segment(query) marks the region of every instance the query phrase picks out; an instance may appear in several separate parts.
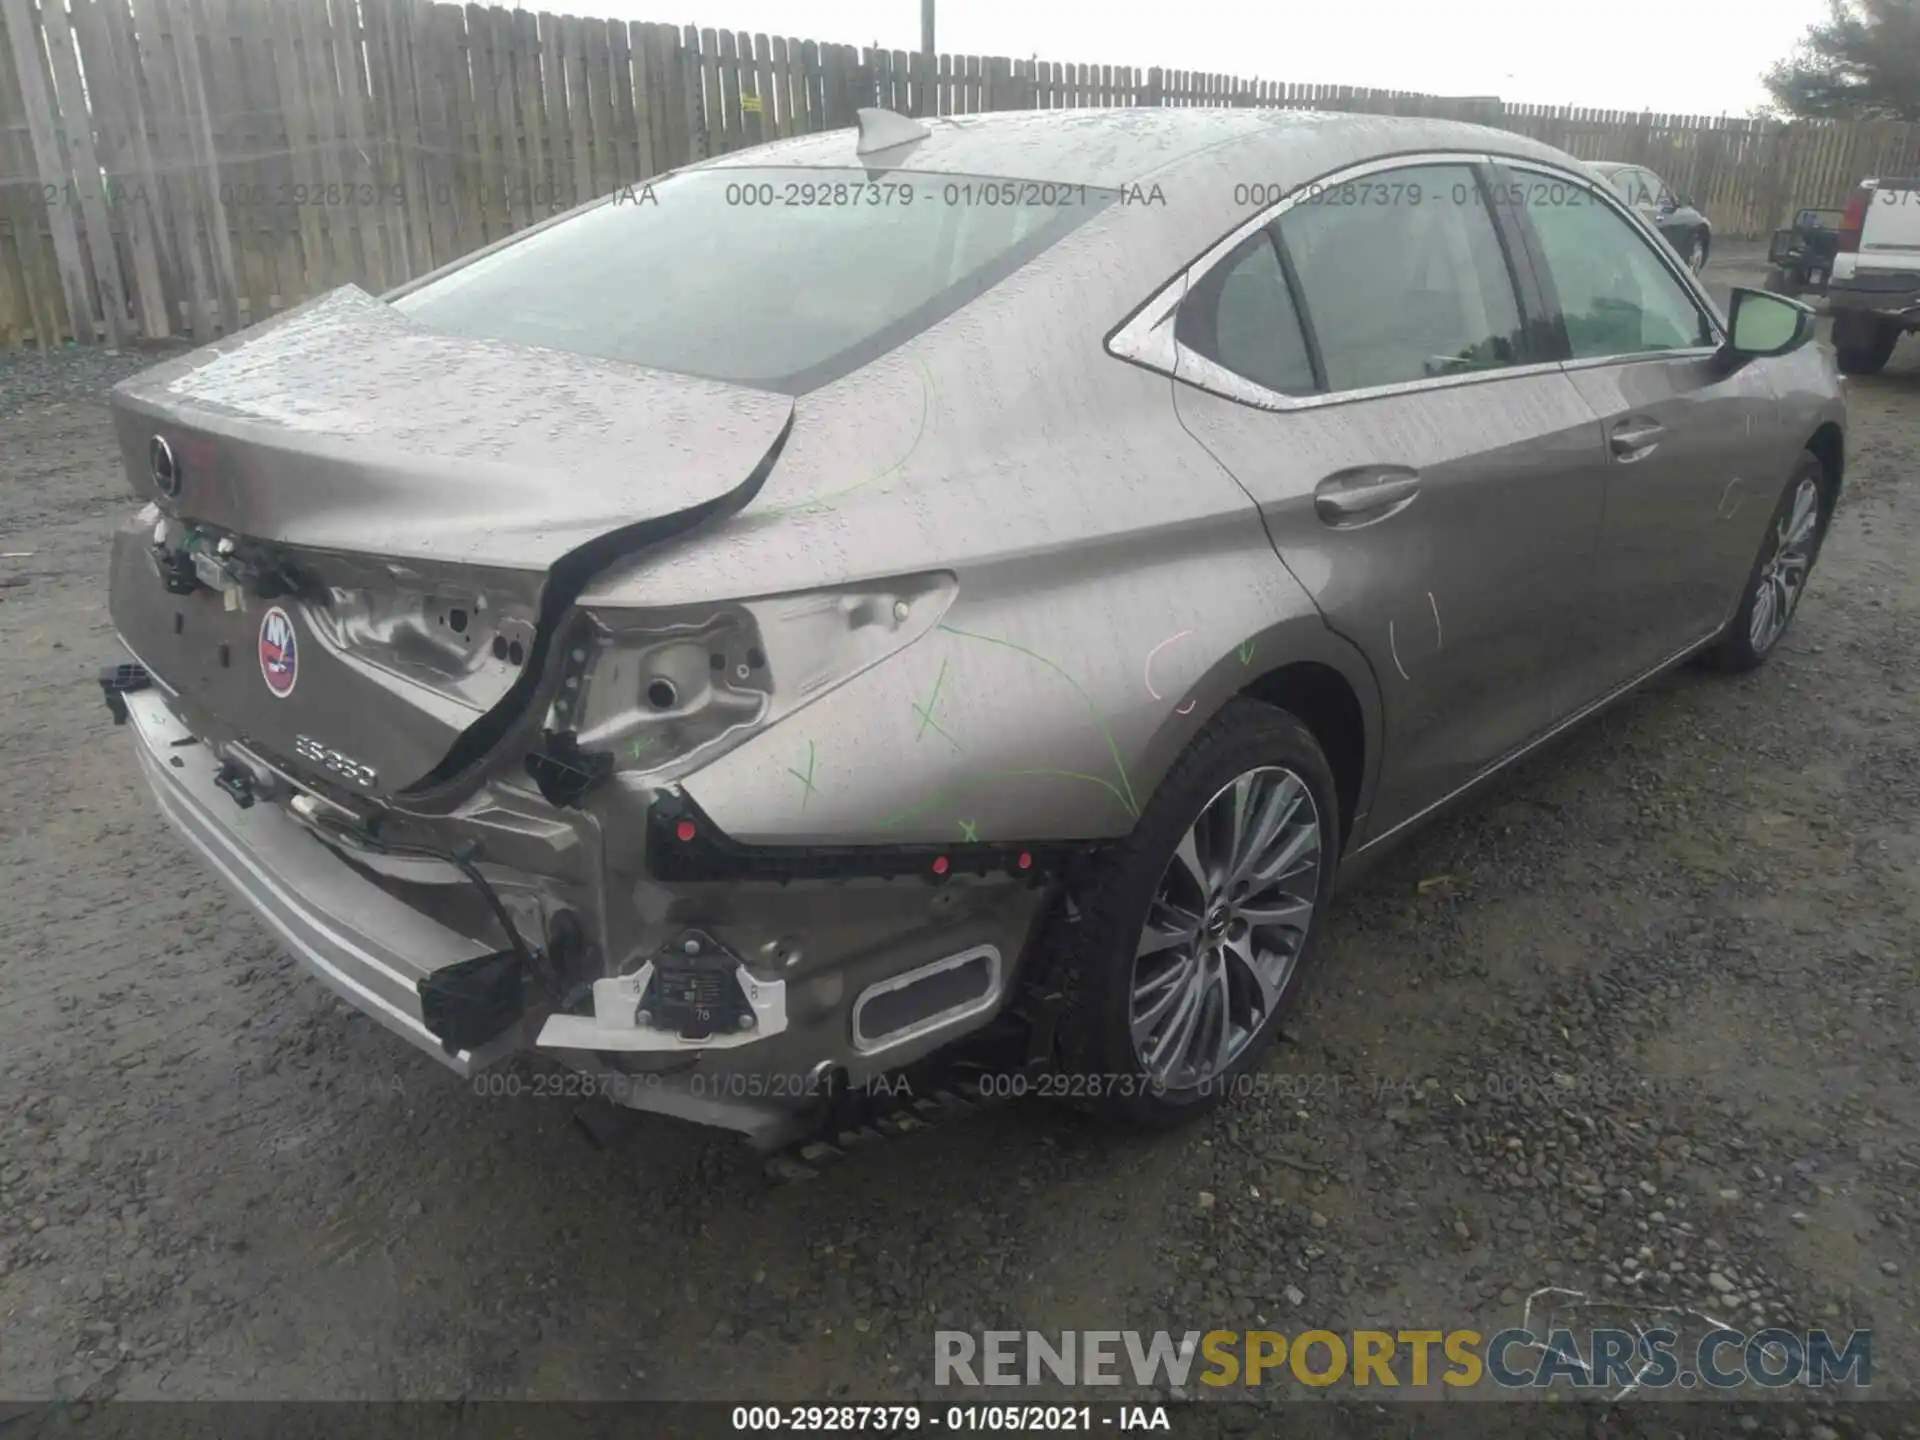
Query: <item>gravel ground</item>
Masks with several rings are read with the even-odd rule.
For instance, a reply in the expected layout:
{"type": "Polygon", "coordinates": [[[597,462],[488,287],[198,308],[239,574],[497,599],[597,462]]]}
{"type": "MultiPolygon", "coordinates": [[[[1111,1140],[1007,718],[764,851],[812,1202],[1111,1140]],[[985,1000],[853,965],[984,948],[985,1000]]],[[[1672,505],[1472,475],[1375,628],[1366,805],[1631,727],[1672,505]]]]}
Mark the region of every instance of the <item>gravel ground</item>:
{"type": "Polygon", "coordinates": [[[483,1098],[306,979],[158,820],[91,680],[113,648],[104,595],[106,535],[127,506],[100,395],[146,357],[0,355],[0,550],[31,554],[0,560],[0,752],[0,1376],[0,1396],[902,1399],[928,1391],[935,1328],[1503,1327],[1543,1285],[1584,1292],[1594,1318],[1689,1305],[1731,1321],[1874,1328],[1874,1390],[1903,1396],[1915,1382],[1920,920],[1920,487],[1920,341],[1908,341],[1884,377],[1853,383],[1850,489],[1797,624],[1771,665],[1740,680],[1684,670],[1559,744],[1405,848],[1343,898],[1301,1007],[1253,1095],[1197,1127],[1150,1139],[1114,1137],[1036,1103],[1002,1106],[774,1189],[731,1138],[643,1117],[635,1143],[592,1149],[562,1100],[483,1098]]]}

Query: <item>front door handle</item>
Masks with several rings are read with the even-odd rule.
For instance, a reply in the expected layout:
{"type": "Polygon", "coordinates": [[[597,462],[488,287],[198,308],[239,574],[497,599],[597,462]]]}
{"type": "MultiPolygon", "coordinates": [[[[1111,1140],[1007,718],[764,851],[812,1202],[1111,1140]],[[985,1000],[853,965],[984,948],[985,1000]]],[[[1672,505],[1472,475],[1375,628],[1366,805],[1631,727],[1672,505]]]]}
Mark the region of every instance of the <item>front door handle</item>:
{"type": "Polygon", "coordinates": [[[1315,491],[1314,502],[1317,515],[1325,523],[1338,526],[1372,522],[1398,512],[1415,498],[1420,484],[1418,472],[1398,468],[1384,469],[1378,467],[1338,473],[1325,479],[1315,491]]]}
{"type": "Polygon", "coordinates": [[[1627,420],[1619,423],[1610,431],[1609,442],[1612,453],[1625,463],[1643,458],[1655,448],[1665,433],[1664,427],[1656,423],[1644,421],[1627,420]]]}

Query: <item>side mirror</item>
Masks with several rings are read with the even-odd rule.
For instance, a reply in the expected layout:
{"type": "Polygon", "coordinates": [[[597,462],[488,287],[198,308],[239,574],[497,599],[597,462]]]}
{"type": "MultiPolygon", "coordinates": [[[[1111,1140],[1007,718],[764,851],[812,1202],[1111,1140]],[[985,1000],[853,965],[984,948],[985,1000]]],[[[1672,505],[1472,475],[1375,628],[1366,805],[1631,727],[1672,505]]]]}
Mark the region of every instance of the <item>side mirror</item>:
{"type": "Polygon", "coordinates": [[[1717,355],[1730,369],[1754,359],[1785,355],[1805,345],[1814,335],[1815,313],[1809,306],[1769,292],[1738,286],[1731,293],[1728,339],[1717,355]]]}

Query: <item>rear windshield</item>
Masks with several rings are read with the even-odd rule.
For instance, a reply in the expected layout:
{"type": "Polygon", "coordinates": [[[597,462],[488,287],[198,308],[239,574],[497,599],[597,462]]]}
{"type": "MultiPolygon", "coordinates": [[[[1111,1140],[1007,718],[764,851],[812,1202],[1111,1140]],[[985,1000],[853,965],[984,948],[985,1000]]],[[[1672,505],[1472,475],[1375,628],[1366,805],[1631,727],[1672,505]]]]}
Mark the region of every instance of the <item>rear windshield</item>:
{"type": "Polygon", "coordinates": [[[1003,279],[1113,199],[1113,192],[1075,185],[927,173],[785,168],[694,169],[629,191],[445,275],[394,301],[397,308],[424,325],[455,334],[525,343],[793,394],[826,383],[902,343],[1003,279]]]}

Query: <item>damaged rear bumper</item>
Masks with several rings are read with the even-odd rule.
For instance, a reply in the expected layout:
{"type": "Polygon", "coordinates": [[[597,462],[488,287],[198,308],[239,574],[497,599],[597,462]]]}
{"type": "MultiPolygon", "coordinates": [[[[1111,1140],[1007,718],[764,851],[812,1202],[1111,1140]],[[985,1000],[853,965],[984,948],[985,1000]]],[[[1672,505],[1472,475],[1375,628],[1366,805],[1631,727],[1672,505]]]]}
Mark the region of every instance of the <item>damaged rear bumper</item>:
{"type": "Polygon", "coordinates": [[[498,948],[437,923],[359,875],[277,805],[237,803],[207,749],[171,711],[160,691],[149,688],[120,692],[115,711],[124,710],[136,740],[136,756],[163,815],[280,938],[307,971],[387,1028],[466,1076],[528,1043],[524,1019],[479,1046],[448,1050],[424,1022],[420,983],[440,970],[486,959],[498,948]]]}
{"type": "MultiPolygon", "coordinates": [[[[627,962],[574,991],[568,1004],[552,1004],[528,978],[529,957],[552,958],[552,936],[518,927],[509,937],[487,924],[450,925],[365,874],[356,846],[352,862],[304,821],[304,800],[254,794],[180,716],[159,683],[137,665],[110,668],[100,679],[109,708],[135,737],[137,760],[163,814],[316,978],[391,1031],[467,1078],[522,1050],[537,1049],[591,1080],[564,1093],[603,1096],[623,1105],[738,1131],[762,1145],[782,1144],[809,1130],[837,1091],[914,1061],[993,1018],[1012,995],[1017,961],[1044,893],[1011,862],[1001,884],[970,892],[907,877],[745,879],[706,873],[758,866],[700,846],[648,868],[644,844],[628,850],[638,868],[599,877],[607,895],[627,894],[648,914],[642,947],[618,947],[627,962]],[[812,930],[807,959],[786,939],[812,930]]],[[[438,871],[439,890],[488,890],[473,864],[414,859],[402,863],[438,871]]]]}

